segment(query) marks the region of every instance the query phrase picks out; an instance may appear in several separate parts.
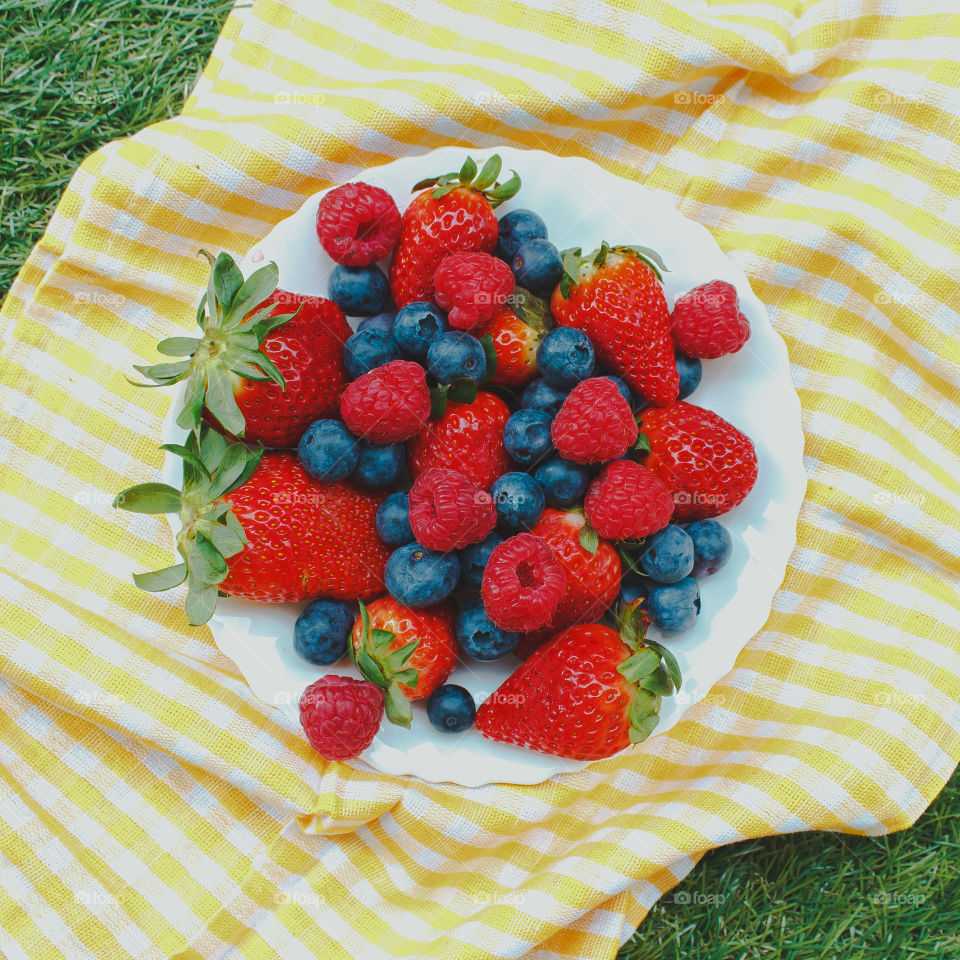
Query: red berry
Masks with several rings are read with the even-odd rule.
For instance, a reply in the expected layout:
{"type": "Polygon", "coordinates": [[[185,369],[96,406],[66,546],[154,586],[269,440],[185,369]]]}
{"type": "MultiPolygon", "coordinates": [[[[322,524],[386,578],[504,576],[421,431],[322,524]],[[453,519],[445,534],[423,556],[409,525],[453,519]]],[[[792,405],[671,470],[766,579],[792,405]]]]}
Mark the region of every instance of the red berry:
{"type": "Polygon", "coordinates": [[[663,481],[644,466],[629,460],[615,460],[602,468],[601,472],[591,483],[585,496],[584,505],[588,520],[600,536],[613,540],[633,540],[645,537],[665,527],[670,521],[674,508],[673,498],[669,489],[663,481]]]}
{"type": "Polygon", "coordinates": [[[750,330],[748,319],[740,312],[737,292],[734,286],[722,280],[712,280],[693,289],[676,300],[671,320],[673,341],[679,350],[691,357],[706,359],[716,358],[739,351],[749,338],[750,330]]]}
{"type": "MultiPolygon", "coordinates": [[[[459,649],[454,629],[455,615],[454,608],[446,602],[432,607],[414,610],[389,597],[384,597],[366,605],[371,629],[387,631],[395,636],[386,650],[394,651],[413,641],[420,641],[405,666],[417,671],[417,682],[413,688],[402,682],[398,685],[406,698],[412,701],[425,698],[448,679],[458,661],[459,649]]],[[[362,645],[363,625],[361,616],[355,623],[352,633],[352,640],[355,650],[362,645]]]]}
{"type": "Polygon", "coordinates": [[[384,710],[384,693],[379,687],[367,681],[331,674],[320,678],[309,685],[300,698],[299,707],[301,724],[310,743],[326,760],[343,760],[356,757],[369,746],[378,731],[384,710]]]}
{"type": "Polygon", "coordinates": [[[675,507],[674,518],[678,522],[717,517],[738,505],[752,489],[757,477],[757,457],[753,443],[748,437],[716,413],[686,402],[680,402],[662,409],[649,408],[642,413],[642,428],[651,449],[643,464],[660,477],[672,493],[675,507]]]}
{"type": "Polygon", "coordinates": [[[357,435],[376,443],[386,444],[410,439],[422,430],[430,417],[430,397],[423,367],[413,361],[395,360],[362,375],[347,386],[340,399],[341,416],[349,429],[357,435]]]}
{"type": "Polygon", "coordinates": [[[416,541],[429,549],[443,551],[459,549],[483,539],[492,531],[496,521],[496,509],[491,495],[455,470],[440,468],[430,468],[419,475],[409,493],[409,522],[416,541]]]}
{"type": "Polygon", "coordinates": [[[566,585],[566,576],[547,542],[528,533],[520,533],[505,540],[494,548],[490,555],[482,578],[482,596],[486,613],[497,626],[510,631],[525,631],[537,629],[549,623],[563,597],[566,585]]]}
{"type": "Polygon", "coordinates": [[[468,330],[488,321],[499,309],[503,307],[514,290],[514,277],[509,267],[501,260],[487,253],[479,252],[461,252],[447,255],[440,263],[433,277],[436,303],[448,311],[448,321],[451,327],[468,330]]]}
{"type": "Polygon", "coordinates": [[[602,257],[592,254],[581,259],[575,282],[567,288],[563,280],[552,294],[551,311],[559,325],[579,328],[591,338],[599,362],[624,379],[635,392],[653,404],[664,405],[675,401],[679,391],[679,381],[670,332],[669,311],[660,281],[649,264],[626,248],[614,248],[602,257]]]}
{"type": "Polygon", "coordinates": [[[438,419],[429,421],[423,431],[408,444],[407,453],[410,474],[414,478],[429,467],[443,467],[457,470],[480,487],[489,490],[497,478],[512,469],[512,462],[503,444],[503,429],[511,412],[503,400],[490,392],[481,391],[472,403],[448,402],[444,414],[438,419]]]}
{"type": "Polygon", "coordinates": [[[637,439],[638,429],[629,405],[612,380],[606,377],[594,377],[577,384],[565,399],[551,426],[551,436],[558,453],[567,460],[582,464],[603,462],[622,456],[637,439]]]}
{"type": "Polygon", "coordinates": [[[507,306],[500,308],[477,332],[478,337],[491,336],[496,357],[496,369],[488,382],[513,387],[523,387],[537,376],[536,352],[545,332],[542,324],[535,324],[521,318],[507,306]]]}
{"type": "Polygon", "coordinates": [[[343,184],[331,190],[321,199],[317,213],[316,230],[323,248],[336,263],[349,266],[363,266],[371,264],[385,257],[398,241],[401,230],[401,218],[396,204],[388,192],[378,187],[360,182],[343,184]]]}

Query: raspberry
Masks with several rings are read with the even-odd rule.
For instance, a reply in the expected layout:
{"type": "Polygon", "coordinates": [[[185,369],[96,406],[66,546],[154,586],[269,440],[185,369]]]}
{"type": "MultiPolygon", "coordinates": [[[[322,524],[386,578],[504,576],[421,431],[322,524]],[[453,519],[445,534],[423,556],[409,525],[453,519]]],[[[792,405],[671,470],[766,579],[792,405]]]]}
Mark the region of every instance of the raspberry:
{"type": "Polygon", "coordinates": [[[514,277],[509,267],[501,260],[487,253],[479,252],[450,253],[442,260],[433,277],[436,303],[448,311],[448,321],[451,327],[467,330],[487,321],[506,303],[508,298],[514,291],[514,277]]]}
{"type": "Polygon", "coordinates": [[[418,543],[432,550],[445,551],[459,549],[484,539],[495,527],[497,513],[491,495],[455,470],[440,468],[431,468],[421,472],[409,493],[409,520],[412,531],[418,543]]]}
{"type": "Polygon", "coordinates": [[[379,187],[360,182],[344,184],[330,191],[320,200],[316,223],[317,234],[325,251],[338,264],[349,266],[367,266],[386,256],[398,241],[401,230],[401,220],[399,211],[391,195],[379,187]]]}
{"type": "Polygon", "coordinates": [[[340,411],[345,424],[353,433],[375,443],[391,443],[410,439],[422,430],[430,417],[430,397],[423,368],[413,361],[395,360],[365,373],[347,386],[340,398],[340,411]]]}
{"type": "Polygon", "coordinates": [[[323,677],[310,684],[300,698],[299,707],[301,724],[309,742],[326,760],[342,760],[356,757],[369,746],[378,730],[384,710],[384,693],[379,687],[369,682],[332,674],[323,677]]]}
{"type": "Polygon", "coordinates": [[[487,614],[498,627],[512,631],[534,630],[549,623],[565,593],[566,575],[546,541],[529,533],[521,533],[509,538],[494,548],[490,555],[482,578],[482,597],[487,614]]]}
{"type": "Polygon", "coordinates": [[[633,540],[645,537],[665,527],[670,521],[674,508],[673,497],[667,485],[646,467],[629,460],[615,460],[604,467],[599,475],[591,482],[584,500],[585,512],[590,523],[601,537],[613,540],[633,540]]]}
{"type": "Polygon", "coordinates": [[[638,428],[629,405],[612,380],[606,377],[594,377],[581,382],[568,394],[552,424],[551,431],[554,446],[563,458],[582,464],[603,462],[622,456],[637,439],[638,428]]]}
{"type": "Polygon", "coordinates": [[[749,338],[750,332],[748,319],[740,312],[737,291],[731,284],[720,280],[714,280],[696,287],[676,300],[671,318],[672,334],[676,347],[691,358],[710,359],[737,352],[749,338]]]}

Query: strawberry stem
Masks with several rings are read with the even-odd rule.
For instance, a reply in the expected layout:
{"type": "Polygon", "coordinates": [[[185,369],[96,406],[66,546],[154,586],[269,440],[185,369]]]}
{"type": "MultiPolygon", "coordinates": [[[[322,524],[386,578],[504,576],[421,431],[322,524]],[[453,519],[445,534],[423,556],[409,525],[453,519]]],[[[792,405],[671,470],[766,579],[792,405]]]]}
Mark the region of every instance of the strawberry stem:
{"type": "Polygon", "coordinates": [[[471,189],[483,195],[494,208],[516,195],[522,184],[521,179],[515,171],[511,171],[512,176],[503,183],[498,183],[497,179],[501,171],[502,161],[499,155],[493,154],[478,172],[477,165],[471,156],[467,156],[460,170],[424,179],[414,185],[411,192],[415,192],[432,187],[431,196],[435,199],[440,199],[456,189],[461,188],[471,189]]]}

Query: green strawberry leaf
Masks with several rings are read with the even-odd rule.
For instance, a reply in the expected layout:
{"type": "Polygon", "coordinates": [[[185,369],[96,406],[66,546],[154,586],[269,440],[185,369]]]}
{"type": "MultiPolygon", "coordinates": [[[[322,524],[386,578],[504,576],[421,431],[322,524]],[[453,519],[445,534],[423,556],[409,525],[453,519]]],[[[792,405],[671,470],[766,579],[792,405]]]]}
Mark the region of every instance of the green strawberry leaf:
{"type": "Polygon", "coordinates": [[[172,362],[149,365],[142,365],[134,364],[133,368],[149,380],[153,380],[156,385],[166,386],[177,382],[185,377],[190,372],[191,360],[181,360],[172,362]]]}
{"type": "Polygon", "coordinates": [[[599,536],[596,531],[588,521],[585,521],[579,532],[578,539],[580,546],[590,554],[595,555],[599,547],[599,536]]]}
{"type": "Polygon", "coordinates": [[[185,602],[185,610],[190,624],[196,626],[202,625],[209,621],[215,609],[219,592],[213,584],[200,587],[192,588],[188,591],[185,602]]]}
{"type": "Polygon", "coordinates": [[[474,160],[468,155],[459,172],[458,178],[461,185],[468,185],[472,183],[477,173],[477,166],[474,160]]]}
{"type": "Polygon", "coordinates": [[[210,474],[205,465],[196,452],[183,445],[172,443],[160,444],[160,449],[173,454],[182,459],[191,466],[208,479],[210,479],[210,474]]]}
{"type": "Polygon", "coordinates": [[[206,385],[206,375],[204,369],[200,366],[196,366],[191,372],[187,380],[184,405],[177,418],[176,422],[179,427],[186,430],[193,430],[201,421],[206,385]]]}
{"type": "Polygon", "coordinates": [[[231,557],[241,552],[246,544],[246,537],[240,535],[232,528],[225,523],[213,522],[203,529],[203,533],[218,552],[225,558],[231,557]]]}
{"type": "Polygon", "coordinates": [[[602,241],[601,245],[596,254],[593,261],[594,266],[600,267],[604,265],[606,261],[607,255],[610,249],[610,245],[606,241],[602,241]]]}
{"type": "Polygon", "coordinates": [[[181,337],[171,337],[160,341],[156,347],[157,351],[163,355],[176,357],[191,356],[196,350],[200,343],[199,338],[181,337]]]}
{"type": "Polygon", "coordinates": [[[157,482],[149,482],[130,487],[117,494],[112,503],[112,507],[138,513],[149,514],[179,513],[181,508],[181,493],[170,485],[157,482]]]}
{"type": "Polygon", "coordinates": [[[409,729],[412,721],[412,709],[409,701],[397,683],[390,683],[385,692],[385,712],[388,720],[392,723],[409,729]]]}
{"type": "Polygon", "coordinates": [[[663,645],[649,638],[645,638],[643,642],[646,646],[658,652],[662,657],[667,670],[677,690],[681,690],[682,680],[682,674],[678,663],[672,652],[663,645]]]}
{"type": "Polygon", "coordinates": [[[668,668],[661,660],[653,672],[643,677],[640,684],[646,690],[661,696],[671,696],[674,692],[675,686],[671,677],[668,668]]]}
{"type": "Polygon", "coordinates": [[[522,184],[519,176],[515,170],[511,170],[512,176],[505,182],[496,186],[491,190],[487,190],[485,194],[490,202],[492,207],[497,207],[503,202],[515,196],[522,184]]]}
{"type": "Polygon", "coordinates": [[[652,450],[649,440],[646,434],[642,432],[638,433],[637,441],[631,449],[641,455],[649,454],[652,450]]]}
{"type": "Polygon", "coordinates": [[[636,723],[631,725],[629,731],[629,738],[631,743],[637,743],[646,740],[653,732],[659,722],[659,716],[655,713],[640,718],[636,723]]]}
{"type": "Polygon", "coordinates": [[[462,403],[471,403],[476,399],[478,392],[477,382],[471,378],[457,378],[449,386],[449,392],[448,396],[451,401],[462,403]]]}
{"type": "Polygon", "coordinates": [[[173,588],[181,584],[187,578],[188,568],[185,561],[162,569],[133,575],[134,582],[139,588],[149,592],[162,592],[173,588]]]}
{"type": "Polygon", "coordinates": [[[235,398],[233,383],[227,372],[220,367],[209,367],[207,373],[206,406],[212,416],[230,433],[238,437],[243,435],[245,428],[245,420],[235,398]]]}
{"type": "Polygon", "coordinates": [[[481,191],[486,191],[489,187],[495,183],[500,173],[502,165],[502,161],[499,155],[494,154],[486,161],[480,171],[479,175],[473,180],[472,185],[474,189],[481,191]]]}
{"type": "Polygon", "coordinates": [[[228,447],[217,470],[214,474],[207,496],[212,500],[222,496],[235,487],[236,483],[244,473],[250,453],[244,444],[234,443],[228,447]]]}
{"type": "Polygon", "coordinates": [[[237,292],[231,307],[231,315],[241,320],[249,313],[258,307],[274,293],[277,287],[279,279],[279,271],[277,265],[271,262],[257,270],[248,277],[237,292]]]}
{"type": "Polygon", "coordinates": [[[479,341],[483,347],[486,361],[485,373],[479,382],[484,383],[488,381],[496,372],[498,361],[492,334],[485,334],[479,341]]]}
{"type": "Polygon", "coordinates": [[[230,306],[243,284],[243,276],[232,257],[222,251],[217,257],[212,269],[215,290],[217,299],[227,310],[230,306]]]}
{"type": "Polygon", "coordinates": [[[460,185],[455,183],[438,187],[432,191],[431,196],[436,199],[440,199],[450,193],[460,185]]]}
{"type": "Polygon", "coordinates": [[[446,409],[447,399],[450,389],[449,385],[440,384],[430,390],[431,410],[431,417],[435,419],[442,417],[446,409]]]}
{"type": "Polygon", "coordinates": [[[658,652],[650,648],[642,647],[619,665],[618,670],[629,682],[634,683],[649,676],[660,666],[662,661],[658,652]]]}

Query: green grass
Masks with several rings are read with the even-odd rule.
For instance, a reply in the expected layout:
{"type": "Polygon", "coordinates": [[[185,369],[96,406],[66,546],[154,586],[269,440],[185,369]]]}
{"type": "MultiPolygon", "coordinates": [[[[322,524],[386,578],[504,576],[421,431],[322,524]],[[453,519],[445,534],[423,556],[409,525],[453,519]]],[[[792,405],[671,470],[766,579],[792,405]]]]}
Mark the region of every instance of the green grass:
{"type": "MultiPolygon", "coordinates": [[[[621,950],[621,960],[734,960],[760,958],[907,960],[914,958],[960,958],[960,774],[950,784],[913,829],[876,840],[814,833],[743,843],[709,854],[686,881],[659,902],[636,936],[621,950]]],[[[73,170],[86,155],[104,143],[176,113],[199,74],[231,5],[227,0],[78,0],[74,3],[0,0],[0,115],[3,131],[0,153],[0,222],[5,240],[0,261],[0,292],[4,292],[42,230],[73,170]]]]}

